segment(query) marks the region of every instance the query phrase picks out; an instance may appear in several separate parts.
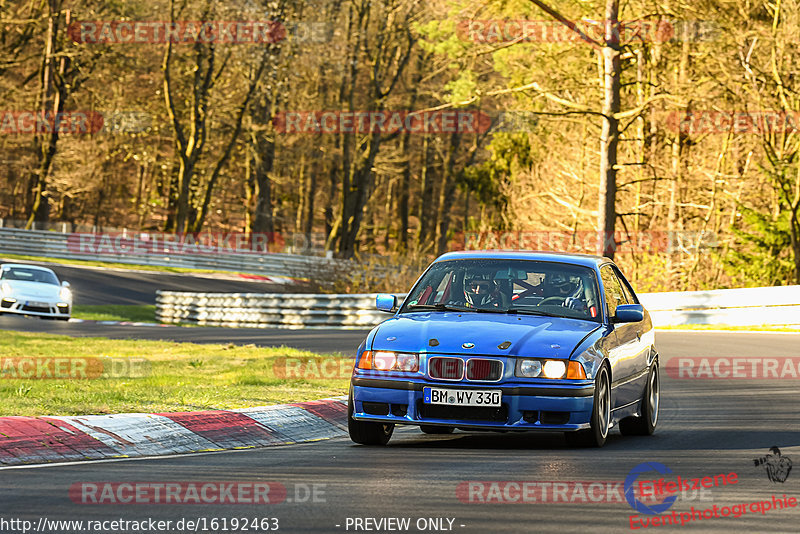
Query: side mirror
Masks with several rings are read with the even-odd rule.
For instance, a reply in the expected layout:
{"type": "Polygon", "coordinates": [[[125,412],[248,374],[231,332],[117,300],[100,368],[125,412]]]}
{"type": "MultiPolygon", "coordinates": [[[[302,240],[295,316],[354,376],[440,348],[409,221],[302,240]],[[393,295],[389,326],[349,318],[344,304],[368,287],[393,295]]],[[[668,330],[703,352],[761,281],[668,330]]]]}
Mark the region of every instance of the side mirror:
{"type": "Polygon", "coordinates": [[[72,285],[67,281],[62,281],[61,286],[65,288],[68,288],[72,285]]]}
{"type": "Polygon", "coordinates": [[[627,323],[640,322],[644,320],[644,307],[640,304],[626,304],[617,306],[615,318],[613,318],[613,322],[618,323],[627,323]]]}
{"type": "Polygon", "coordinates": [[[388,312],[392,312],[396,307],[396,302],[397,300],[395,295],[387,294],[379,294],[376,298],[376,308],[381,311],[388,312]]]}

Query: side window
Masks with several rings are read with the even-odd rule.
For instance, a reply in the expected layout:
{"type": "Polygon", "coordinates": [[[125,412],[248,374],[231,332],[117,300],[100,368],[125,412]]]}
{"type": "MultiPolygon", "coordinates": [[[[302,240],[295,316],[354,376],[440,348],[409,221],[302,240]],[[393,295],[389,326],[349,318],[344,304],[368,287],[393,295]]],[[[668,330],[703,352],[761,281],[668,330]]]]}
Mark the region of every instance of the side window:
{"type": "Polygon", "coordinates": [[[600,271],[604,289],[608,310],[608,317],[615,317],[616,309],[618,305],[627,303],[627,301],[621,285],[610,265],[605,265],[600,271]]]}
{"type": "Polygon", "coordinates": [[[639,303],[629,283],[625,277],[621,273],[618,269],[614,269],[616,275],[621,283],[622,289],[625,296],[628,304],[635,304],[639,303]]]}

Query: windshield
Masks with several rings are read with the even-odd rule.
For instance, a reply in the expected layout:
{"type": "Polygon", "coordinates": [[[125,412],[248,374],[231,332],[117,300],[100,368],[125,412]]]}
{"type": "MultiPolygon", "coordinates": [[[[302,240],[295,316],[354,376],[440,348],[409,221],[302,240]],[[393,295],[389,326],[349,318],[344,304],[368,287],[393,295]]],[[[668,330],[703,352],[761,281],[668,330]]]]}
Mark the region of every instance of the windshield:
{"type": "Polygon", "coordinates": [[[432,266],[414,288],[405,301],[401,313],[429,310],[450,310],[495,313],[513,313],[574,318],[600,322],[599,303],[596,280],[593,269],[585,267],[560,263],[524,260],[468,259],[438,262],[432,266]]]}
{"type": "Polygon", "coordinates": [[[5,280],[36,282],[55,285],[59,285],[59,281],[52,272],[36,269],[17,267],[5,267],[0,274],[0,279],[5,280]]]}

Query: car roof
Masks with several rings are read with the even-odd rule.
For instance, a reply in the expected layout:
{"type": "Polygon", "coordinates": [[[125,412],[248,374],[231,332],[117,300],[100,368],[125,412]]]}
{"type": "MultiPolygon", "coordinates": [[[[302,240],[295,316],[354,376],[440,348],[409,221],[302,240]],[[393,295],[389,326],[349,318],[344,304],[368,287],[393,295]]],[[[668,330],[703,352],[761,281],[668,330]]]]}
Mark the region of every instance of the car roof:
{"type": "Polygon", "coordinates": [[[53,270],[49,268],[33,265],[25,264],[21,264],[5,263],[0,265],[0,269],[7,268],[27,268],[49,272],[55,274],[53,270]]]}
{"type": "Polygon", "coordinates": [[[439,257],[435,262],[460,259],[505,259],[518,260],[541,261],[579,265],[593,268],[612,261],[607,257],[584,254],[551,252],[529,251],[489,250],[475,250],[473,251],[458,251],[446,253],[439,257]]]}

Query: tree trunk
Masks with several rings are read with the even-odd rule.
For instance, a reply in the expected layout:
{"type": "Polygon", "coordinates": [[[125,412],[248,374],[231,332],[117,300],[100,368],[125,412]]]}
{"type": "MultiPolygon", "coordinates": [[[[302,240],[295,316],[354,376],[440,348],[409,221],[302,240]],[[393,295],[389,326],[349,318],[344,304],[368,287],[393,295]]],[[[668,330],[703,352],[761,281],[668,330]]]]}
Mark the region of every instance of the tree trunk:
{"type": "Polygon", "coordinates": [[[619,124],[616,115],[620,110],[620,55],[619,0],[607,0],[605,14],[606,23],[603,53],[604,63],[604,100],[602,112],[604,116],[601,137],[601,149],[598,229],[601,233],[598,250],[599,253],[613,259],[615,246],[614,234],[616,218],[616,177],[617,151],[619,139],[619,124]]]}
{"type": "MultiPolygon", "coordinates": [[[[56,75],[53,59],[57,53],[57,49],[61,0],[50,0],[49,7],[48,27],[40,80],[40,111],[46,120],[51,119],[55,122],[64,109],[64,104],[68,94],[68,87],[65,78],[69,60],[68,56],[62,56],[59,62],[56,75]]],[[[38,166],[30,181],[31,203],[25,229],[32,229],[35,222],[47,222],[49,218],[49,203],[47,192],[49,177],[59,138],[58,128],[54,128],[46,137],[36,134],[34,138],[34,146],[37,152],[38,166]]],[[[66,25],[70,24],[70,11],[66,12],[66,25]]]]}
{"type": "Polygon", "coordinates": [[[423,253],[431,248],[431,230],[434,226],[435,222],[431,213],[431,207],[433,203],[434,184],[430,174],[429,147],[429,136],[424,134],[421,159],[421,193],[418,211],[419,225],[417,237],[418,244],[417,249],[423,253]]]}
{"type": "Polygon", "coordinates": [[[446,158],[444,164],[442,185],[440,191],[437,213],[438,225],[436,229],[436,254],[441,255],[446,251],[448,235],[451,219],[451,211],[453,206],[456,190],[456,175],[455,166],[456,158],[462,135],[454,131],[450,136],[450,141],[446,158]]]}
{"type": "Polygon", "coordinates": [[[273,169],[275,153],[275,144],[264,135],[258,135],[251,152],[251,165],[255,187],[255,195],[256,201],[250,229],[251,233],[274,233],[274,224],[271,182],[269,176],[273,169]]]}
{"type": "Polygon", "coordinates": [[[352,189],[347,203],[343,205],[346,209],[342,214],[342,236],[339,249],[341,256],[345,258],[350,258],[354,255],[357,235],[363,218],[364,210],[373,174],[373,166],[381,144],[381,133],[373,133],[370,138],[366,152],[353,168],[352,179],[347,181],[352,189]]]}
{"type": "Polygon", "coordinates": [[[317,185],[317,166],[315,163],[310,170],[309,178],[307,186],[305,205],[306,206],[304,218],[305,223],[301,231],[310,239],[310,235],[313,230],[315,207],[315,201],[317,185]]]}

